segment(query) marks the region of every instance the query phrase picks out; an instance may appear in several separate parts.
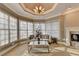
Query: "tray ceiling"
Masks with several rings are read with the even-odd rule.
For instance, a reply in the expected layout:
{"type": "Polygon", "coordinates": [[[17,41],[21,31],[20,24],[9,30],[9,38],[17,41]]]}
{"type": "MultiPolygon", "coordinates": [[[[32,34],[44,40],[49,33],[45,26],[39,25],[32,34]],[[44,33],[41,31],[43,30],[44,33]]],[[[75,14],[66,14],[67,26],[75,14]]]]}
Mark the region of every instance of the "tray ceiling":
{"type": "Polygon", "coordinates": [[[29,18],[33,19],[34,20],[40,20],[38,19],[42,20],[46,20],[50,18],[55,17],[60,15],[64,12],[66,12],[68,8],[71,8],[70,11],[73,9],[77,8],[78,11],[79,9],[79,3],[58,3],[54,8],[55,3],[49,3],[51,4],[45,3],[40,4],[42,5],[45,9],[46,7],[46,11],[44,11],[48,13],[45,14],[40,16],[39,15],[35,15],[31,13],[28,11],[27,10],[28,9],[33,12],[32,9],[35,7],[33,6],[39,5],[39,3],[24,3],[23,5],[25,6],[26,10],[22,9],[24,8],[18,3],[3,3],[3,5],[4,5],[10,9],[14,12],[18,14],[19,15],[29,18]],[[48,10],[49,12],[47,12],[48,10]]]}
{"type": "Polygon", "coordinates": [[[20,5],[24,10],[24,11],[32,13],[34,15],[40,15],[40,16],[48,13],[54,10],[57,4],[53,3],[20,3],[20,5]],[[36,14],[34,11],[34,10],[37,6],[37,10],[39,7],[42,11],[43,8],[44,12],[41,14],[36,14]]]}

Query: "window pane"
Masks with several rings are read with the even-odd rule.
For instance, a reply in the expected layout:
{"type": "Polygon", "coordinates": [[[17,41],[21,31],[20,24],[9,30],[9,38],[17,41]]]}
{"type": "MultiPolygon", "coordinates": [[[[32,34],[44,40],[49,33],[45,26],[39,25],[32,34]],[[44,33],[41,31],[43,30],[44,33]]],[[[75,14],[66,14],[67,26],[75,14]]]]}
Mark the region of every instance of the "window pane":
{"type": "Polygon", "coordinates": [[[33,24],[29,22],[28,23],[28,31],[33,31],[33,24]]]}
{"type": "Polygon", "coordinates": [[[33,35],[33,31],[28,31],[28,37],[31,35],[33,35]]]}
{"type": "Polygon", "coordinates": [[[10,29],[17,29],[17,19],[13,17],[10,17],[10,29]]]}
{"type": "Polygon", "coordinates": [[[0,30],[0,40],[4,40],[5,38],[5,31],[4,30],[0,30]]]}
{"type": "Polygon", "coordinates": [[[0,17],[3,18],[4,18],[4,14],[1,10],[0,12],[0,17]]]}
{"type": "Polygon", "coordinates": [[[31,35],[33,35],[33,23],[28,22],[28,37],[31,35]]]}
{"type": "Polygon", "coordinates": [[[26,39],[27,37],[27,22],[25,21],[19,20],[19,24],[20,28],[19,26],[20,34],[20,39],[26,39]]]}
{"type": "Polygon", "coordinates": [[[0,24],[3,24],[4,23],[4,19],[0,18],[0,24]]]}
{"type": "Polygon", "coordinates": [[[40,24],[41,28],[41,30],[45,30],[45,24],[40,24]]]}
{"type": "Polygon", "coordinates": [[[0,30],[0,45],[3,45],[8,43],[8,30],[0,30]]]}
{"type": "Polygon", "coordinates": [[[17,19],[14,17],[10,16],[10,42],[16,41],[17,39],[17,19]]]}
{"type": "Polygon", "coordinates": [[[10,30],[10,40],[11,42],[17,40],[17,31],[15,30],[10,30]]]}
{"type": "Polygon", "coordinates": [[[23,21],[20,21],[20,30],[27,30],[27,22],[23,21]]]}
{"type": "Polygon", "coordinates": [[[45,34],[45,24],[44,23],[40,23],[41,30],[42,34],[45,34]]]}
{"type": "Polygon", "coordinates": [[[37,27],[38,29],[39,24],[40,23],[34,23],[34,31],[36,31],[37,27]]]}
{"type": "Polygon", "coordinates": [[[20,31],[20,39],[28,38],[27,37],[27,31],[20,31]]]}

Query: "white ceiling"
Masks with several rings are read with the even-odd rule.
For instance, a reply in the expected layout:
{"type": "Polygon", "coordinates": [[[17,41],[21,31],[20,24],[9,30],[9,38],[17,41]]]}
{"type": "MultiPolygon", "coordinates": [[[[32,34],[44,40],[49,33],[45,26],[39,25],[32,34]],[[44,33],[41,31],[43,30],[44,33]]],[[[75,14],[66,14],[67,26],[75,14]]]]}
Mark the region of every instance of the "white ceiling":
{"type": "MultiPolygon", "coordinates": [[[[16,13],[22,16],[30,18],[37,20],[39,20],[37,19],[43,20],[47,19],[51,17],[57,16],[64,12],[66,9],[70,8],[74,9],[72,8],[79,8],[79,3],[61,3],[57,4],[56,8],[52,11],[46,14],[41,16],[35,15],[32,14],[24,11],[21,6],[17,3],[4,3],[5,6],[9,8],[16,13]]],[[[29,5],[29,7],[30,7],[30,6],[29,5]]]]}

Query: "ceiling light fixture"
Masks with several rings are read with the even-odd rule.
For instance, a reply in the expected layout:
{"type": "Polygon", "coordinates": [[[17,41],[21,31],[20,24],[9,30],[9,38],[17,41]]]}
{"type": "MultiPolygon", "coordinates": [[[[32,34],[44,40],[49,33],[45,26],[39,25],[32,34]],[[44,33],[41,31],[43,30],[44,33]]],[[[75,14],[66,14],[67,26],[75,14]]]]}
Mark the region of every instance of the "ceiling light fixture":
{"type": "Polygon", "coordinates": [[[46,9],[41,6],[34,6],[36,7],[32,10],[36,13],[34,14],[43,14],[45,10],[46,9]]]}

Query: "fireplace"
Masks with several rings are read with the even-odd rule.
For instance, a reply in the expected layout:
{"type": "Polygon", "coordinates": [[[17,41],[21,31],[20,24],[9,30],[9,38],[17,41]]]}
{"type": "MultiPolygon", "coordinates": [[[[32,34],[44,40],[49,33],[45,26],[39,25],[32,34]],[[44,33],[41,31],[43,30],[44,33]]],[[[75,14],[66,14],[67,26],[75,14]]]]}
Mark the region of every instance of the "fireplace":
{"type": "Polygon", "coordinates": [[[65,30],[66,34],[66,45],[68,46],[72,46],[70,45],[77,47],[78,46],[79,48],[79,27],[66,27],[66,32],[65,30]]]}
{"type": "Polygon", "coordinates": [[[70,46],[74,47],[75,48],[79,48],[79,31],[70,31],[70,46]]]}
{"type": "Polygon", "coordinates": [[[79,42],[79,31],[71,31],[70,34],[71,38],[70,36],[72,42],[73,41],[79,42]]]}

